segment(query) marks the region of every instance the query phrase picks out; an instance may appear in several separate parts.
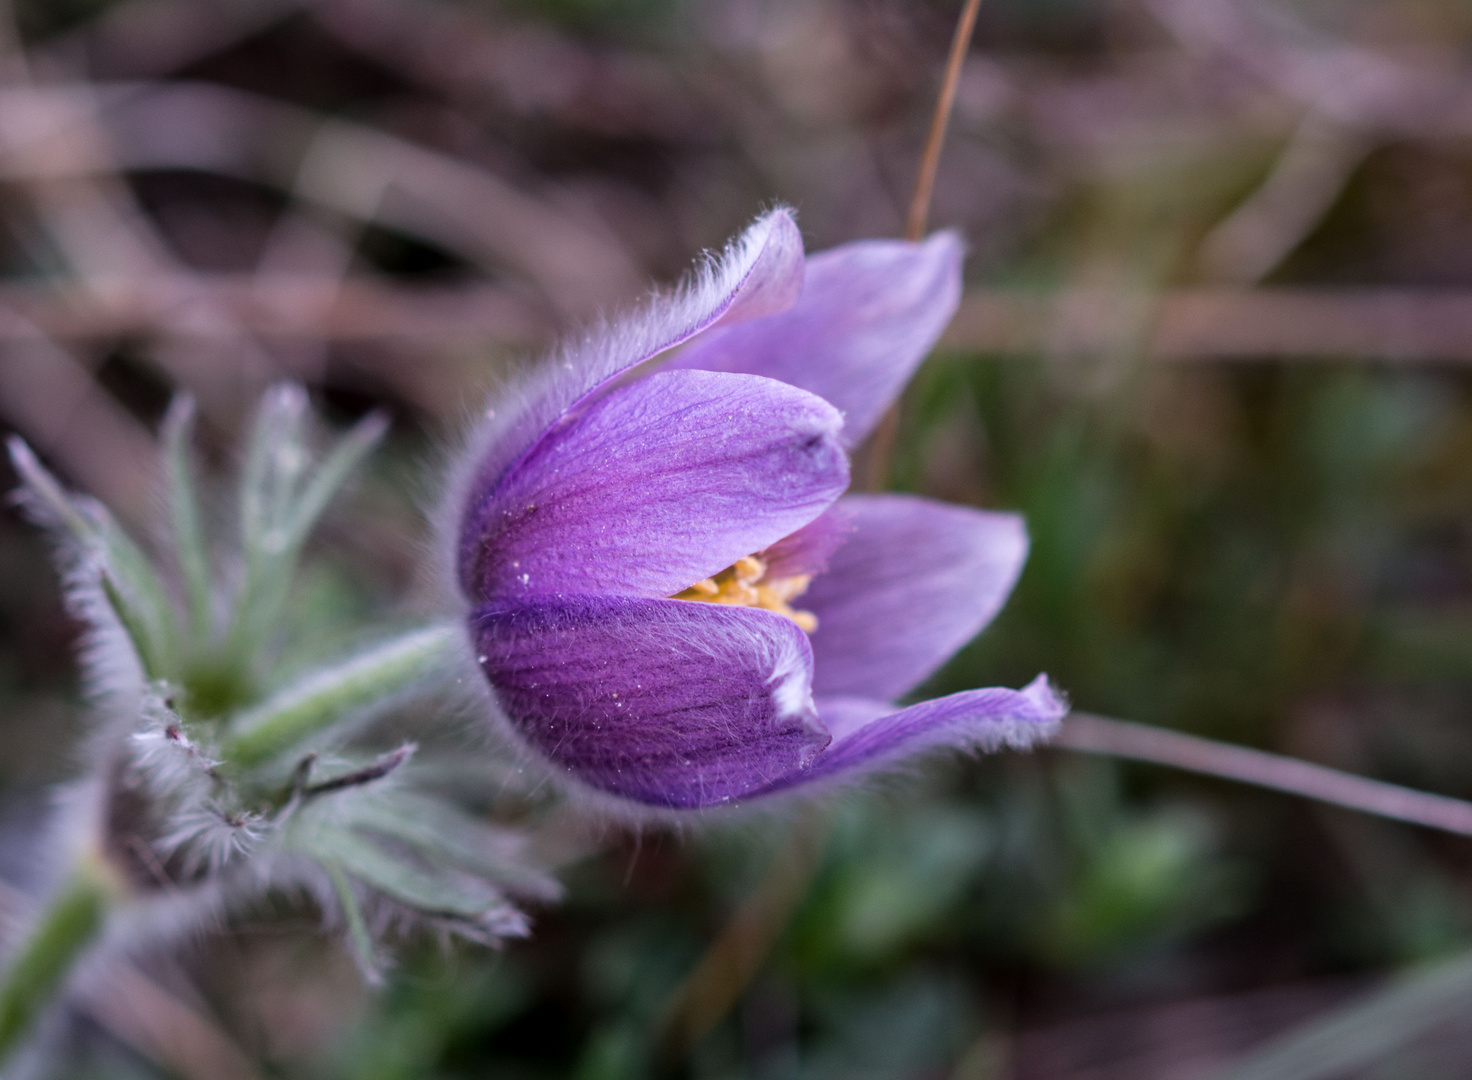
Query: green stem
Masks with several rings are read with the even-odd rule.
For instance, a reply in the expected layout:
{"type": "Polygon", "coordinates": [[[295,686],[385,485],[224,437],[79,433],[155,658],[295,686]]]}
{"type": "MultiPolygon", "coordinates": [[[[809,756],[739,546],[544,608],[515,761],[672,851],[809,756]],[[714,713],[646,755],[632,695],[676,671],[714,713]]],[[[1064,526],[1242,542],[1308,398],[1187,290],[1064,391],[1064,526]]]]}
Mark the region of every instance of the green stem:
{"type": "Polygon", "coordinates": [[[69,882],[55,896],[0,980],[0,1065],[10,1056],[32,1029],[33,1023],[59,993],[76,962],[101,933],[108,907],[116,895],[101,866],[89,861],[78,867],[69,882]]]}
{"type": "Polygon", "coordinates": [[[455,647],[456,627],[437,625],[412,632],[313,675],[281,691],[238,718],[223,749],[223,759],[232,766],[249,768],[263,763],[296,744],[324,730],[351,713],[361,710],[400,692],[444,666],[455,647]]]}

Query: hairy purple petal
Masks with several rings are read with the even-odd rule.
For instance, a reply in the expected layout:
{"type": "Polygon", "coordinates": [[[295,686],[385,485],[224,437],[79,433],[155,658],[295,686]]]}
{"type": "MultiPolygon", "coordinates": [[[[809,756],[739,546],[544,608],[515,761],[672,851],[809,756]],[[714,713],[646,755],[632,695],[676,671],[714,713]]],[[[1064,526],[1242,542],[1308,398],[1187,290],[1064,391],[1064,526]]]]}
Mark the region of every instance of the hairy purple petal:
{"type": "Polygon", "coordinates": [[[656,806],[690,808],[727,802],[802,768],[830,741],[818,719],[810,695],[811,655],[805,636],[790,620],[761,611],[682,601],[574,596],[508,608],[484,607],[472,615],[471,626],[483,669],[511,723],[526,741],[577,780],[602,791],[656,806]]]}
{"type": "Polygon", "coordinates": [[[707,330],[779,313],[794,303],[802,287],[803,255],[801,236],[789,212],[777,209],[758,219],[721,257],[708,260],[680,290],[654,298],[643,310],[567,343],[557,357],[536,371],[526,385],[507,391],[505,404],[493,411],[472,440],[468,471],[451,484],[453,505],[460,507],[459,572],[464,589],[471,591],[466,560],[481,531],[476,515],[504,473],[521,457],[534,451],[539,442],[558,436],[561,425],[593,402],[629,370],[707,330]]]}
{"type": "Polygon", "coordinates": [[[765,794],[830,779],[856,779],[939,747],[990,752],[1001,747],[1026,748],[1052,737],[1069,706],[1041,675],[1024,689],[989,688],[964,691],[894,711],[880,702],[867,699],[819,699],[819,716],[834,733],[833,743],[808,767],[776,780],[756,794],[765,794]]]}
{"type": "Polygon", "coordinates": [[[1005,602],[1025,562],[1029,542],[1019,515],[974,510],[904,495],[846,496],[828,514],[846,522],[852,532],[828,558],[828,566],[799,602],[819,618],[812,640],[816,666],[815,693],[892,700],[916,686],[990,622],[1005,602]]]}
{"type": "Polygon", "coordinates": [[[514,465],[474,517],[480,535],[467,539],[469,592],[476,601],[569,593],[667,597],[797,530],[820,515],[848,486],[848,462],[836,436],[842,421],[834,408],[814,395],[768,379],[723,373],[681,371],[654,374],[605,394],[559,433],[514,465]]]}
{"type": "Polygon", "coordinates": [[[709,332],[695,340],[673,361],[681,367],[760,374],[798,386],[824,397],[845,413],[844,442],[856,446],[874,427],[950,321],[960,299],[962,245],[953,233],[939,233],[923,243],[883,240],[853,242],[807,259],[803,291],[796,304],[781,314],[709,332]]]}

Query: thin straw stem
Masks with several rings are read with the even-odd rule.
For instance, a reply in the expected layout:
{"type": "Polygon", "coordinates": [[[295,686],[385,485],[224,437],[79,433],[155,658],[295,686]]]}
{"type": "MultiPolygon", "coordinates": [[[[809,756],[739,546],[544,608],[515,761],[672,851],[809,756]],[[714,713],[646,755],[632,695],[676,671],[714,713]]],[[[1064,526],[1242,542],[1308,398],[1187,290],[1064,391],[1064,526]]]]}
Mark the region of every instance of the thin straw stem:
{"type": "MultiPolygon", "coordinates": [[[[904,238],[915,243],[925,235],[934,185],[962,68],[973,36],[980,0],[965,0],[954,33],[940,92],[937,98],[906,221],[904,238]]],[[[863,487],[873,492],[887,488],[899,427],[899,407],[895,403],[884,415],[870,440],[865,465],[863,487]]]]}
{"type": "Polygon", "coordinates": [[[1382,817],[1472,837],[1472,803],[1359,776],[1301,760],[1149,726],[1083,713],[1073,713],[1065,720],[1060,734],[1052,745],[1083,752],[1154,763],[1258,786],[1382,817]]]}
{"type": "Polygon", "coordinates": [[[939,96],[934,111],[907,217],[905,239],[919,241],[925,233],[933,188],[963,64],[973,36],[980,0],[966,0],[955,30],[939,96]]]}

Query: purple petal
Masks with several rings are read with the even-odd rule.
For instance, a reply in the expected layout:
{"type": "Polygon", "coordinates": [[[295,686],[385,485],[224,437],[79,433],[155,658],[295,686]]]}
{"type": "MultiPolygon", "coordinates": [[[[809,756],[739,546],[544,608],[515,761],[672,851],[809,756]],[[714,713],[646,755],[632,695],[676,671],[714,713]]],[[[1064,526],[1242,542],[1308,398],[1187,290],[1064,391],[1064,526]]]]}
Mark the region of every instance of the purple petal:
{"type": "MultiPolygon", "coordinates": [[[[711,328],[772,315],[791,306],[802,288],[803,249],[800,234],[789,212],[776,209],[759,219],[718,258],[709,260],[676,292],[655,297],[643,310],[567,343],[556,358],[539,368],[524,385],[510,389],[503,397],[508,403],[490,412],[461,457],[466,465],[450,485],[452,514],[464,513],[456,507],[478,507],[513,462],[532,451],[539,440],[553,435],[553,425],[586,407],[627,371],[711,328]]],[[[459,552],[462,583],[467,589],[463,547],[459,552]]]]}
{"type": "Polygon", "coordinates": [[[893,703],[865,698],[824,697],[817,701],[820,719],[836,743],[874,721],[897,712],[893,703]]]}
{"type": "Polygon", "coordinates": [[[920,244],[898,241],[859,241],[808,258],[802,293],[796,304],[782,314],[703,334],[674,360],[679,367],[763,374],[819,394],[845,413],[844,443],[855,446],[872,430],[952,318],[960,299],[962,247],[954,233],[941,233],[920,244]]]}
{"type": "Polygon", "coordinates": [[[571,597],[502,609],[480,608],[470,624],[484,671],[512,725],[526,741],[576,779],[596,789],[652,805],[689,808],[726,802],[806,766],[829,741],[810,697],[811,654],[804,634],[790,620],[763,611],[672,600],[571,597]]]}
{"type": "Polygon", "coordinates": [[[478,601],[567,593],[667,597],[784,537],[819,516],[848,486],[848,461],[836,438],[842,419],[828,403],[799,389],[755,376],[689,371],[655,374],[607,393],[515,465],[468,520],[464,539],[466,591],[478,601]]]}
{"type": "Polygon", "coordinates": [[[768,576],[774,578],[819,574],[827,569],[830,557],[848,538],[852,531],[847,519],[835,508],[759,552],[767,567],[768,576]]]}
{"type": "Polygon", "coordinates": [[[988,688],[960,692],[892,712],[883,703],[866,699],[819,699],[819,716],[834,733],[834,741],[811,765],[772,782],[754,795],[780,791],[810,783],[834,779],[856,779],[941,747],[986,752],[1005,746],[1022,749],[1053,737],[1069,706],[1041,675],[1024,689],[988,688]]]}
{"type": "Polygon", "coordinates": [[[816,667],[816,694],[894,700],[925,679],[997,614],[1012,589],[1026,559],[1029,540],[1019,515],[980,511],[898,494],[845,497],[829,514],[847,521],[853,532],[829,558],[827,571],[817,577],[798,603],[819,618],[812,640],[816,667]]]}

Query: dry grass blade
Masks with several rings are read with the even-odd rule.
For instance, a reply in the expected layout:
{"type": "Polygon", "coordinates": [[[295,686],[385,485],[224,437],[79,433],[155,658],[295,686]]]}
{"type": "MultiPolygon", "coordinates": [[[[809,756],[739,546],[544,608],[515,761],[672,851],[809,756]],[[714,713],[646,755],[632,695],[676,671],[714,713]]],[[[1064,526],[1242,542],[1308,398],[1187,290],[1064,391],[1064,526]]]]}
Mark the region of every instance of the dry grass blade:
{"type": "Polygon", "coordinates": [[[187,1080],[260,1080],[262,1075],[244,1051],[219,1026],[135,968],[115,961],[91,980],[83,996],[88,1012],[115,1036],[167,1070],[187,1080]]]}
{"type": "Polygon", "coordinates": [[[0,356],[0,415],[25,433],[83,487],[96,494],[130,520],[144,520],[149,506],[159,459],[147,431],[96,384],[89,369],[73,355],[0,309],[0,320],[12,330],[0,356]]]}
{"type": "MultiPolygon", "coordinates": [[[[912,241],[920,241],[926,232],[932,195],[961,73],[974,31],[981,0],[965,0],[954,32],[940,91],[935,106],[906,220],[905,239],[912,241]]],[[[865,490],[878,491],[887,488],[899,429],[899,408],[897,404],[892,406],[879,423],[867,446],[863,469],[865,490]]]]}
{"type": "Polygon", "coordinates": [[[914,241],[920,240],[925,234],[931,199],[940,159],[961,73],[974,31],[980,0],[965,0],[954,34],[940,91],[922,157],[914,192],[906,219],[905,238],[914,241]]]}
{"type": "MultiPolygon", "coordinates": [[[[1350,1070],[1380,1061],[1435,1027],[1463,1017],[1472,998],[1472,958],[1465,955],[1408,975],[1364,1000],[1306,1024],[1210,1080],[1318,1080],[1349,1075],[1350,1070]]],[[[1392,1070],[1382,1075],[1400,1075],[1392,1070]]]]}

